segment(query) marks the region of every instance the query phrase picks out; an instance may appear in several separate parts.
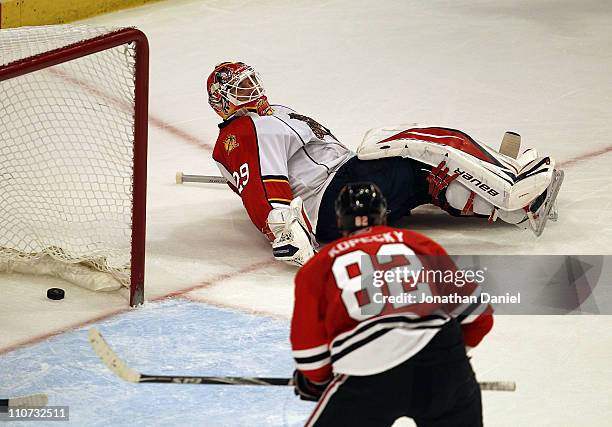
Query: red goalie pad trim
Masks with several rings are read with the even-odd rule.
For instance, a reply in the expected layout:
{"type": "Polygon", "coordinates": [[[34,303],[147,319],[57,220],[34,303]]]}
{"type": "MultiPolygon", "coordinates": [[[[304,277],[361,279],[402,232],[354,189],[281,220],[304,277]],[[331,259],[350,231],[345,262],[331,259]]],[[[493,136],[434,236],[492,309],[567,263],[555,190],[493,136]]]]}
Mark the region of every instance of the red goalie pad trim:
{"type": "Polygon", "coordinates": [[[379,142],[379,144],[396,140],[404,139],[408,139],[446,145],[471,155],[481,160],[500,166],[499,162],[487,152],[484,148],[468,135],[458,130],[438,127],[430,127],[426,128],[414,128],[408,129],[379,142]]]}

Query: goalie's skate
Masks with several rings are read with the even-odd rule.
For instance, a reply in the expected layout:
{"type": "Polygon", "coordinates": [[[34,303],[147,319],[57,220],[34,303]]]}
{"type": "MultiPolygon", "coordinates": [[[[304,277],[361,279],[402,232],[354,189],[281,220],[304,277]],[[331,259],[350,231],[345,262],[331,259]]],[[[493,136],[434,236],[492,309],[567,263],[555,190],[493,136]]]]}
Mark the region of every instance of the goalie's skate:
{"type": "Polygon", "coordinates": [[[556,200],[553,204],[552,208],[549,213],[548,217],[550,221],[552,221],[556,222],[558,219],[558,212],[557,203],[556,200]]]}
{"type": "Polygon", "coordinates": [[[541,235],[548,219],[556,221],[558,216],[555,201],[564,178],[564,172],[561,170],[555,170],[553,174],[552,180],[548,188],[537,198],[530,204],[527,214],[530,228],[535,234],[537,237],[541,235]]]}

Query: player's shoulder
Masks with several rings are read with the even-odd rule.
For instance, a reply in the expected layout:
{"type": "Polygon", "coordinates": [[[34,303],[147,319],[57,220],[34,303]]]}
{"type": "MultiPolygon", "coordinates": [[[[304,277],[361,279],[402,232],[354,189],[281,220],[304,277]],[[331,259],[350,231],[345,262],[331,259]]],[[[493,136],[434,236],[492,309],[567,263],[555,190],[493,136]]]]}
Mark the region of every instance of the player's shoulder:
{"type": "Polygon", "coordinates": [[[253,128],[253,121],[250,115],[244,115],[242,116],[234,117],[219,124],[220,133],[219,136],[220,137],[225,134],[232,133],[237,133],[246,131],[253,128]]]}
{"type": "Polygon", "coordinates": [[[446,252],[440,244],[431,238],[421,233],[415,231],[404,229],[394,229],[401,233],[401,240],[418,254],[427,254],[446,255],[446,252]]]}
{"type": "Polygon", "coordinates": [[[260,139],[270,136],[287,135],[293,136],[297,129],[299,130],[307,124],[302,119],[306,117],[299,114],[294,110],[283,105],[273,104],[271,110],[271,114],[259,115],[255,112],[249,112],[239,118],[235,119],[236,124],[232,123],[229,125],[233,128],[245,125],[244,117],[250,119],[249,125],[254,127],[256,133],[260,139]]]}
{"type": "Polygon", "coordinates": [[[327,135],[330,134],[328,129],[323,126],[311,117],[307,115],[301,114],[294,110],[288,107],[280,105],[273,105],[274,112],[273,115],[277,120],[282,122],[285,126],[291,128],[294,132],[299,133],[304,137],[310,137],[315,136],[322,138],[327,135]]]}
{"type": "Polygon", "coordinates": [[[384,226],[375,226],[363,229],[344,237],[335,240],[326,245],[316,256],[323,258],[335,258],[345,253],[362,248],[372,243],[400,243],[398,239],[393,237],[394,229],[384,226]]]}
{"type": "Polygon", "coordinates": [[[296,114],[295,110],[285,106],[276,104],[272,104],[269,114],[260,115],[255,112],[250,111],[243,117],[249,117],[255,123],[275,123],[279,122],[278,118],[282,119],[286,119],[290,117],[290,114],[296,114]]]}
{"type": "Polygon", "coordinates": [[[446,253],[440,245],[430,238],[420,233],[410,230],[391,227],[384,225],[380,225],[364,229],[345,237],[339,239],[327,245],[319,254],[326,254],[328,258],[334,258],[355,249],[365,249],[369,248],[374,250],[381,245],[390,244],[404,244],[419,254],[444,254],[446,253]]]}
{"type": "Polygon", "coordinates": [[[255,130],[251,118],[247,116],[240,116],[224,122],[219,125],[220,131],[215,143],[213,157],[218,157],[224,154],[228,155],[237,148],[241,146],[248,146],[256,144],[256,139],[255,130]]]}
{"type": "Polygon", "coordinates": [[[272,107],[272,114],[259,116],[257,113],[251,112],[244,116],[249,118],[252,122],[257,135],[260,140],[272,137],[283,136],[289,133],[290,131],[287,127],[287,121],[292,110],[286,107],[274,105],[272,107]]]}
{"type": "Polygon", "coordinates": [[[385,230],[391,230],[402,233],[402,237],[403,241],[407,243],[411,241],[432,241],[434,240],[424,234],[411,230],[407,229],[403,229],[384,226],[385,230]]]}
{"type": "Polygon", "coordinates": [[[377,227],[373,227],[378,232],[391,232],[399,240],[419,252],[417,249],[422,248],[426,252],[430,252],[426,249],[434,248],[443,250],[440,244],[424,234],[412,230],[397,228],[386,226],[381,226],[377,227]]]}
{"type": "Polygon", "coordinates": [[[296,112],[295,110],[291,108],[284,105],[278,104],[273,104],[271,105],[273,112],[273,116],[274,114],[279,115],[284,115],[295,114],[296,112]]]}

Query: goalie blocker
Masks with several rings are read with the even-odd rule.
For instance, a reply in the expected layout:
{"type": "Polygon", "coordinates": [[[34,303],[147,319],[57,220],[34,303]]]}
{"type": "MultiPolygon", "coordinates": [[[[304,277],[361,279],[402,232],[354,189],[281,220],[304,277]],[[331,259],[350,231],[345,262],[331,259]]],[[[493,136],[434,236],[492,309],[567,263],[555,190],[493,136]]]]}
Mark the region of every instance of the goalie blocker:
{"type": "Polygon", "coordinates": [[[454,215],[474,215],[487,216],[491,222],[499,219],[523,228],[530,228],[536,235],[540,235],[553,208],[556,197],[563,180],[563,171],[555,170],[555,161],[549,157],[539,157],[536,149],[527,149],[516,159],[497,152],[488,146],[477,142],[467,134],[457,130],[435,127],[406,129],[388,128],[371,129],[365,136],[357,151],[359,159],[368,160],[399,156],[412,159],[433,167],[428,180],[433,202],[454,215]]]}
{"type": "Polygon", "coordinates": [[[276,208],[270,211],[268,216],[267,223],[275,238],[272,244],[274,257],[278,260],[297,266],[302,266],[315,254],[316,240],[312,232],[312,226],[304,209],[302,199],[298,196],[293,199],[288,208],[276,208]]]}

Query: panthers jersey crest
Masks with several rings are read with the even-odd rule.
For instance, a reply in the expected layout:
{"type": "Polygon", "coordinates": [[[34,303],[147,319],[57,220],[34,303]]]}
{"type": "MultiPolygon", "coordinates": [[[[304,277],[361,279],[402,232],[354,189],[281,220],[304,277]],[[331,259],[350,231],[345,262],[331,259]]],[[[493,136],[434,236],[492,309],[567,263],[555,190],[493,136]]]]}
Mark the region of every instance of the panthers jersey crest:
{"type": "Polygon", "coordinates": [[[240,146],[239,145],[235,136],[233,135],[228,135],[224,141],[223,143],[225,150],[228,155],[236,148],[240,146]]]}

